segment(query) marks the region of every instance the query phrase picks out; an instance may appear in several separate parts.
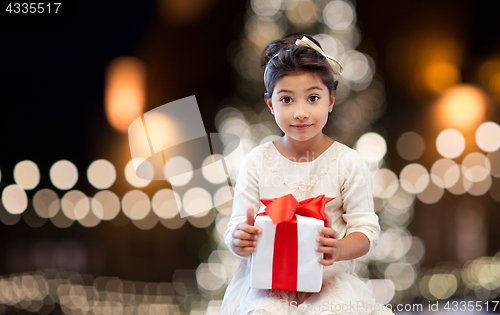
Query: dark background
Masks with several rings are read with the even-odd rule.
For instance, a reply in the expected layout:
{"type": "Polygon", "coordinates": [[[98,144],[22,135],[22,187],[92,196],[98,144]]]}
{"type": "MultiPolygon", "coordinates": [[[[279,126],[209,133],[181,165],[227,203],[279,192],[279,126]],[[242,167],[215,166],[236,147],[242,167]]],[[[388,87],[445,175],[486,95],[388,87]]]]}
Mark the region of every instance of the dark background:
{"type": "MultiPolygon", "coordinates": [[[[80,179],[86,178],[86,168],[95,159],[108,158],[116,144],[124,141],[124,135],[111,128],[104,115],[104,87],[106,65],[117,56],[135,56],[144,61],[148,70],[146,111],[166,103],[195,94],[208,132],[215,132],[214,119],[222,101],[235,93],[235,75],[227,56],[228,46],[244,33],[244,15],[248,5],[245,1],[216,0],[192,1],[193,10],[203,2],[204,9],[190,20],[182,22],[160,18],[155,1],[136,0],[76,1],[58,0],[63,3],[58,14],[40,16],[23,14],[13,15],[4,11],[9,1],[3,1],[0,16],[0,54],[2,62],[0,70],[0,189],[14,182],[12,172],[16,163],[26,159],[34,161],[40,169],[41,181],[37,188],[52,187],[48,175],[50,166],[57,160],[68,159],[78,166],[80,179]]],[[[397,135],[410,130],[423,131],[429,122],[428,112],[434,96],[415,93],[398,73],[406,65],[393,56],[392,47],[403,40],[411,43],[414,34],[432,34],[433,30],[447,29],[463,43],[464,62],[461,81],[475,83],[478,64],[488,58],[500,54],[500,23],[496,1],[364,0],[356,1],[357,25],[361,30],[362,40],[357,50],[370,55],[375,61],[378,74],[383,78],[386,91],[386,112],[376,123],[387,131],[390,162],[395,173],[399,173],[404,164],[396,155],[394,148],[397,135]]],[[[33,270],[32,259],[35,247],[44,242],[62,250],[76,246],[87,247],[90,260],[85,272],[95,275],[117,276],[123,279],[146,281],[170,281],[173,272],[178,269],[195,269],[213,248],[206,231],[187,224],[179,230],[169,230],[158,224],[153,230],[143,231],[136,228],[121,215],[122,227],[103,221],[96,228],[87,229],[75,222],[70,228],[60,229],[47,222],[41,228],[31,228],[22,221],[12,226],[0,225],[0,257],[11,257],[0,261],[0,275],[33,270]]],[[[90,195],[98,191],[81,179],[75,187],[90,195]]],[[[500,249],[498,242],[491,242],[488,252],[491,256],[500,249]]],[[[125,182],[122,170],[117,164],[117,182],[125,182]]],[[[444,257],[430,255],[426,263],[432,264],[444,257]]],[[[490,239],[499,239],[493,226],[490,230],[490,239]]],[[[499,122],[497,109],[489,120],[499,122]]],[[[130,187],[115,187],[118,195],[130,187]]],[[[162,187],[163,183],[152,183],[153,188],[162,187]]],[[[436,212],[431,206],[422,211],[436,212]]],[[[438,216],[445,221],[446,211],[438,216]]],[[[418,224],[412,233],[418,234],[418,224]]]]}

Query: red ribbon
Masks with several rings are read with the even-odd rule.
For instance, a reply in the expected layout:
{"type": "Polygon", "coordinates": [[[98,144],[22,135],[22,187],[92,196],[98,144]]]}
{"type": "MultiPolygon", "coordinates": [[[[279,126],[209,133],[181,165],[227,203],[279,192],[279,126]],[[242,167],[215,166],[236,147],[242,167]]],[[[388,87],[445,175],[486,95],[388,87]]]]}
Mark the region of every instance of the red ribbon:
{"type": "Polygon", "coordinates": [[[326,226],[324,210],[325,204],[336,198],[329,198],[322,195],[316,197],[303,200],[299,202],[290,194],[279,198],[265,199],[260,200],[266,207],[265,211],[256,215],[268,215],[276,226],[274,249],[272,289],[292,291],[296,291],[297,287],[298,253],[298,238],[296,214],[314,218],[325,221],[326,226]]]}

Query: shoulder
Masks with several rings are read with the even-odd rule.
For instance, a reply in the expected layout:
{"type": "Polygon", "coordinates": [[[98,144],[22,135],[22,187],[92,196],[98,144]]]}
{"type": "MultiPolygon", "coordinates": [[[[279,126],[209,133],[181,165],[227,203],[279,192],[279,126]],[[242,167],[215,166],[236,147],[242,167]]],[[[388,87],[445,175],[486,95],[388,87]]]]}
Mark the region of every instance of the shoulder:
{"type": "Polygon", "coordinates": [[[337,157],[340,159],[345,162],[356,160],[363,160],[362,158],[357,151],[344,144],[337,141],[336,142],[335,141],[337,157]]]}
{"type": "Polygon", "coordinates": [[[336,141],[337,151],[337,157],[342,166],[348,169],[356,169],[358,170],[366,168],[368,171],[368,167],[362,156],[355,150],[351,148],[346,145],[336,141]]]}

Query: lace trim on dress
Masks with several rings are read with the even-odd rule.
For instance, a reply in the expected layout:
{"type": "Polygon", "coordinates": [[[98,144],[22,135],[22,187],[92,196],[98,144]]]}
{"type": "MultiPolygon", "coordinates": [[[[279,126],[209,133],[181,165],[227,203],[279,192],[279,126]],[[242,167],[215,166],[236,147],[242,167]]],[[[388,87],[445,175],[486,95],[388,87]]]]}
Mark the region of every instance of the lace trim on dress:
{"type": "Polygon", "coordinates": [[[282,184],[286,184],[285,185],[293,190],[292,195],[299,201],[304,199],[305,193],[311,189],[317,183],[318,179],[327,174],[328,171],[332,163],[336,160],[340,147],[336,146],[335,151],[328,161],[325,167],[321,170],[320,175],[314,175],[310,177],[309,181],[303,181],[302,177],[293,181],[289,181],[274,164],[271,160],[267,147],[263,152],[265,159],[265,163],[268,168],[274,173],[276,173],[282,184]]]}

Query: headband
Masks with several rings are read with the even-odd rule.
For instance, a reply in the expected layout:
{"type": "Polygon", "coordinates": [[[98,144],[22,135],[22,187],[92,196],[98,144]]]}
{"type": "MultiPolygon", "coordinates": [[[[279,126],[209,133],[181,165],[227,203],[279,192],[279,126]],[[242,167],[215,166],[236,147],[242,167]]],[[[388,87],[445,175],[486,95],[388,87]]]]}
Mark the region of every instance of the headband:
{"type": "MultiPolygon", "coordinates": [[[[311,48],[315,50],[325,57],[326,60],[331,69],[333,75],[334,81],[338,81],[337,76],[343,74],[343,68],[340,62],[334,58],[324,53],[324,51],[317,45],[305,36],[302,37],[304,38],[295,40],[295,45],[300,46],[305,46],[311,48]],[[337,65],[338,67],[340,69],[337,69],[337,65]]],[[[270,61],[280,54],[279,52],[273,56],[268,62],[265,69],[264,74],[264,83],[266,77],[268,66],[270,61]]]]}

